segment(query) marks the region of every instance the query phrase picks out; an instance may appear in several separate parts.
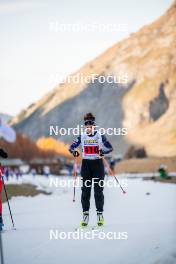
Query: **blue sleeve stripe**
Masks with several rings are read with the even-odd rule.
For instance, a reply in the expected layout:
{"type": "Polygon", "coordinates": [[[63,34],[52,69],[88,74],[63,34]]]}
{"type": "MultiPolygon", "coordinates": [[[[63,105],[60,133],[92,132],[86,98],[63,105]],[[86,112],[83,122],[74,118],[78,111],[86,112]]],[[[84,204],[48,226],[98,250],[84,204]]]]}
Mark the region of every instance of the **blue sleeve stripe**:
{"type": "Polygon", "coordinates": [[[81,136],[78,136],[76,140],[74,140],[74,141],[71,145],[69,149],[72,151],[74,151],[81,143],[81,136]]]}
{"type": "Polygon", "coordinates": [[[106,149],[104,150],[103,151],[104,154],[107,154],[113,151],[113,148],[109,141],[107,139],[105,135],[102,135],[102,142],[104,146],[106,149]]]}

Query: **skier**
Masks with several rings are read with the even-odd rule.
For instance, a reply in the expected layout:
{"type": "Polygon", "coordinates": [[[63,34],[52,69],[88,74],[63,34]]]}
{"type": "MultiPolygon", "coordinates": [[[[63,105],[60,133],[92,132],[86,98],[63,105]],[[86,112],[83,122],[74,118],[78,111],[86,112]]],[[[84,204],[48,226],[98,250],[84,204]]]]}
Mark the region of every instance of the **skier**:
{"type": "MultiPolygon", "coordinates": [[[[2,193],[3,183],[2,179],[3,175],[3,168],[0,163],[0,230],[2,230],[4,223],[3,225],[2,210],[2,193]]],[[[7,154],[3,149],[0,149],[0,157],[5,158],[7,158],[8,155],[7,154]]]]}
{"type": "Polygon", "coordinates": [[[103,162],[102,157],[106,154],[110,153],[113,149],[111,145],[106,138],[105,135],[101,135],[97,129],[96,130],[95,118],[92,113],[87,113],[84,117],[84,123],[86,128],[84,132],[79,136],[77,138],[72,144],[69,149],[74,157],[78,157],[80,153],[76,150],[81,144],[82,152],[82,156],[83,160],[82,161],[81,174],[83,183],[82,187],[82,191],[81,200],[83,212],[83,219],[81,222],[81,226],[87,226],[89,221],[90,200],[92,183],[94,184],[94,194],[97,213],[97,223],[99,227],[104,224],[103,212],[104,200],[102,181],[104,181],[104,177],[105,175],[103,162]]]}

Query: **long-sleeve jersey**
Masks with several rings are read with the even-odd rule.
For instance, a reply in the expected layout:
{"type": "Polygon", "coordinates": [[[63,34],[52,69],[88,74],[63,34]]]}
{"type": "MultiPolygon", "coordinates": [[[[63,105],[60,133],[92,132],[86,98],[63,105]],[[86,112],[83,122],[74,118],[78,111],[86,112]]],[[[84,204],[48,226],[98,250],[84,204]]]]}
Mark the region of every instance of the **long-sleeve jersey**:
{"type": "Polygon", "coordinates": [[[79,136],[78,136],[76,140],[74,140],[69,149],[70,152],[72,152],[81,145],[82,151],[82,155],[83,159],[96,159],[100,158],[99,155],[99,150],[102,149],[103,154],[107,154],[111,152],[113,149],[112,145],[110,143],[107,139],[105,135],[101,135],[98,131],[94,131],[96,132],[92,135],[89,135],[85,132],[79,136]]]}

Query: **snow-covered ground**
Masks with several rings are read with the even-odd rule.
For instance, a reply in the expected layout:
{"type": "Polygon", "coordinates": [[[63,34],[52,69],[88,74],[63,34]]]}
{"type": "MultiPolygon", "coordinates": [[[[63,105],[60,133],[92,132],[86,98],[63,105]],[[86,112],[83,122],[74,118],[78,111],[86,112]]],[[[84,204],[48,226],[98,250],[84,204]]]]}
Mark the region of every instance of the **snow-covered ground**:
{"type": "MultiPolygon", "coordinates": [[[[35,197],[15,197],[10,201],[17,231],[8,231],[2,234],[5,264],[56,264],[60,263],[65,264],[88,264],[92,263],[111,264],[169,264],[176,263],[176,185],[169,184],[157,183],[140,179],[127,179],[127,194],[123,195],[118,187],[109,188],[105,186],[105,210],[104,214],[106,225],[101,229],[93,231],[84,229],[83,236],[87,232],[104,232],[105,236],[109,232],[127,232],[127,239],[100,239],[97,237],[94,239],[50,239],[51,230],[56,234],[63,232],[68,235],[68,232],[75,232],[75,228],[79,226],[80,218],[81,220],[80,188],[76,188],[76,202],[72,203],[73,188],[51,186],[50,179],[47,179],[42,176],[24,176],[20,183],[32,183],[38,186],[38,188],[50,191],[52,195],[39,195],[35,197]]],[[[96,221],[96,216],[93,196],[92,194],[90,217],[90,225],[95,225],[96,221]]],[[[4,218],[5,226],[8,230],[11,226],[7,204],[4,204],[4,218]]],[[[61,177],[59,181],[71,178],[61,177]]],[[[16,182],[14,179],[10,182],[16,182]]]]}

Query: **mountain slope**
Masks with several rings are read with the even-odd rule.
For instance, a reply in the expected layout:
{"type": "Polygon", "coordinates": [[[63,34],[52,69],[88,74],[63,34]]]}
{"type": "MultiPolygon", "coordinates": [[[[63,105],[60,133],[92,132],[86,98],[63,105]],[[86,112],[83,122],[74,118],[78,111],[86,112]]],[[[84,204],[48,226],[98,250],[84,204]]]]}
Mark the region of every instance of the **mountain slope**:
{"type": "MultiPolygon", "coordinates": [[[[48,136],[49,132],[49,125],[57,125],[60,127],[74,127],[82,120],[82,116],[86,111],[91,111],[97,115],[97,120],[100,126],[107,127],[127,127],[128,133],[127,137],[114,136],[110,139],[118,151],[125,152],[129,144],[135,144],[145,146],[148,153],[155,156],[172,156],[176,155],[176,149],[174,145],[176,142],[176,111],[175,113],[176,102],[176,1],[169,10],[155,22],[146,26],[126,39],[118,43],[109,49],[103,54],[83,67],[78,72],[71,74],[72,77],[77,75],[88,76],[95,74],[106,76],[112,75],[117,77],[122,74],[127,74],[128,78],[128,83],[127,87],[122,85],[96,82],[88,85],[80,83],[67,83],[59,85],[52,91],[37,102],[25,110],[12,120],[13,125],[17,131],[24,132],[34,139],[37,139],[43,136],[48,136]]],[[[71,137],[66,136],[58,138],[67,142],[71,142],[71,137]]]]}
{"type": "Polygon", "coordinates": [[[4,113],[0,113],[0,121],[1,119],[4,123],[8,123],[12,118],[12,116],[4,113]]]}

